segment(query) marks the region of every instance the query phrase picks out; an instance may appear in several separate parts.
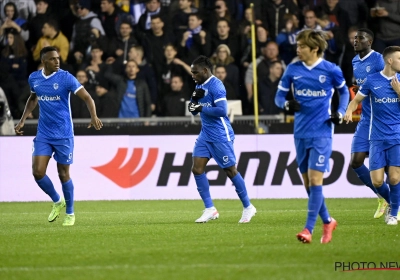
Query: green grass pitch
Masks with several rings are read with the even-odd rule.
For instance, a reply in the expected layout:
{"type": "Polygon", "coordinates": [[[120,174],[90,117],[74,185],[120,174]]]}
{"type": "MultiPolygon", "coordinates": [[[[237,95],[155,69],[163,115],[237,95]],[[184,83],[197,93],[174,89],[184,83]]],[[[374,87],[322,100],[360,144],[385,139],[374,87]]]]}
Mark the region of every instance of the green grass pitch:
{"type": "Polygon", "coordinates": [[[113,201],[75,202],[76,222],[74,227],[62,227],[63,214],[53,224],[46,221],[51,209],[51,203],[0,203],[0,280],[16,279],[157,279],[303,279],[400,279],[400,271],[355,271],[349,272],[335,271],[335,262],[400,262],[400,226],[387,226],[382,219],[372,219],[377,203],[375,199],[326,199],[331,214],[339,223],[330,244],[319,244],[322,228],[320,219],[315,227],[312,244],[301,244],[295,236],[305,225],[307,199],[291,199],[287,200],[252,200],[258,211],[250,224],[238,224],[242,208],[239,200],[214,200],[221,218],[204,224],[195,224],[194,220],[200,216],[203,206],[201,200],[155,201],[113,201]]]}

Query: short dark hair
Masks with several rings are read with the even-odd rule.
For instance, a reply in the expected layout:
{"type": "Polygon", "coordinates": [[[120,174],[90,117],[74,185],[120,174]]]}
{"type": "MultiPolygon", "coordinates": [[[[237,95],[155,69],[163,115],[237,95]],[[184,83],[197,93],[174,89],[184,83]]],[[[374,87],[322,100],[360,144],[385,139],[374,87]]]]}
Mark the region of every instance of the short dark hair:
{"type": "Polygon", "coordinates": [[[360,28],[356,31],[359,32],[365,32],[371,39],[372,40],[374,39],[374,35],[373,31],[369,30],[371,29],[365,28],[360,28]]]}
{"type": "Polygon", "coordinates": [[[208,57],[204,56],[205,55],[200,55],[194,60],[192,64],[195,65],[197,65],[201,67],[208,68],[211,72],[213,67],[208,57]]]}
{"type": "Polygon", "coordinates": [[[40,52],[40,58],[42,59],[44,55],[48,52],[54,51],[58,52],[57,48],[53,46],[48,46],[43,48],[42,48],[40,52]]]}
{"type": "Polygon", "coordinates": [[[154,14],[156,15],[152,15],[150,18],[150,20],[159,19],[163,22],[164,22],[164,21],[160,15],[158,14],[154,14]]]}
{"type": "Polygon", "coordinates": [[[192,13],[190,14],[189,14],[188,18],[192,16],[198,17],[197,18],[198,20],[202,20],[202,18],[200,14],[198,13],[192,13]]]}
{"type": "Polygon", "coordinates": [[[388,56],[394,53],[395,52],[400,52],[400,46],[390,46],[386,48],[385,48],[382,54],[382,55],[384,59],[388,56]]]}
{"type": "Polygon", "coordinates": [[[54,19],[49,19],[44,23],[46,23],[50,26],[53,27],[56,32],[59,32],[60,28],[59,30],[59,25],[57,21],[54,19]]]}

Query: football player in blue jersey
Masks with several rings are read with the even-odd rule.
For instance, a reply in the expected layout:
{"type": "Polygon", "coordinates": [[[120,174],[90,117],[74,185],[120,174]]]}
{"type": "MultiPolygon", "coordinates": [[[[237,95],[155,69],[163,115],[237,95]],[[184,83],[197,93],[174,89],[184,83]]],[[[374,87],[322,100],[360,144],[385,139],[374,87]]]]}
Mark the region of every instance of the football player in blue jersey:
{"type": "Polygon", "coordinates": [[[234,185],[237,193],[243,205],[243,209],[242,216],[238,223],[248,223],[256,213],[256,209],[250,202],[247,192],[244,180],[236,168],[236,159],[233,147],[234,133],[227,115],[227,108],[226,91],[222,82],[212,74],[212,65],[206,56],[200,56],[193,61],[191,67],[192,77],[197,85],[188,105],[188,110],[194,115],[200,113],[202,124],[202,128],[194,146],[192,172],[195,178],[198,191],[205,205],[205,209],[201,217],[194,222],[199,223],[204,223],[219,218],[219,214],[212,201],[209,188],[209,183],[205,173],[205,168],[210,158],[214,158],[217,163],[226,173],[234,185]]]}
{"type": "Polygon", "coordinates": [[[22,128],[27,117],[39,103],[39,116],[37,134],[33,141],[32,164],[32,171],[35,181],[39,186],[54,202],[52,210],[48,218],[49,223],[55,221],[59,216],[61,209],[66,206],[66,215],[63,224],[65,226],[73,226],[75,221],[74,208],[74,187],[69,172],[70,164],[73,164],[73,152],[74,144],[73,127],[70,104],[70,96],[71,92],[75,94],[84,100],[90,112],[91,118],[91,122],[87,128],[93,127],[97,130],[101,129],[103,123],[97,118],[95,105],[93,100],[89,94],[73,75],[66,71],[60,70],[60,57],[56,48],[50,46],[42,49],[40,53],[41,61],[44,69],[33,72],[29,77],[28,81],[31,90],[31,94],[26,104],[24,112],[19,122],[15,127],[15,131],[19,135],[23,134],[22,128]],[[55,189],[51,180],[46,174],[46,170],[50,159],[53,154],[56,161],[59,178],[61,182],[64,198],[60,197],[55,189]]]}
{"type": "Polygon", "coordinates": [[[400,183],[400,100],[400,88],[398,80],[400,76],[397,72],[400,72],[400,46],[392,46],[386,48],[382,54],[385,63],[384,70],[367,76],[367,80],[363,83],[354,99],[350,102],[344,117],[347,123],[352,120],[352,114],[360,102],[367,97],[371,100],[371,122],[369,134],[370,145],[369,150],[369,168],[373,186],[377,188],[381,195],[390,203],[389,214],[385,220],[388,225],[398,225],[397,217],[399,205],[400,183]],[[385,167],[388,167],[389,186],[390,190],[381,191],[384,180],[385,167]]]}
{"type": "MultiPolygon", "coordinates": [[[[356,129],[353,139],[351,149],[351,166],[362,182],[372,190],[378,197],[378,207],[374,215],[374,218],[379,218],[383,215],[388,204],[384,198],[379,193],[377,189],[373,186],[370,175],[369,169],[364,165],[364,161],[369,151],[369,139],[368,141],[371,113],[370,102],[370,98],[365,98],[362,102],[362,110],[361,117],[356,129]]],[[[372,31],[365,28],[357,29],[357,32],[354,38],[354,49],[357,54],[352,61],[354,76],[356,80],[356,90],[365,82],[367,75],[381,71],[384,67],[384,62],[381,54],[372,50],[371,47],[373,41],[374,35],[372,31]]],[[[387,184],[384,182],[382,187],[378,190],[386,192],[388,188],[387,184]]]]}
{"type": "Polygon", "coordinates": [[[333,231],[338,223],[329,215],[322,192],[323,174],[329,170],[329,160],[332,150],[332,136],[334,129],[334,124],[339,124],[343,121],[343,117],[349,98],[349,94],[342,72],[338,66],[323,59],[322,57],[327,45],[324,34],[313,30],[303,30],[296,36],[298,61],[289,65],[281,79],[275,99],[276,105],[282,109],[295,111],[294,130],[294,136],[296,151],[296,159],[309,197],[307,218],[305,228],[297,236],[298,240],[305,243],[311,243],[314,227],[319,213],[323,222],[323,234],[320,243],[327,243],[331,241],[333,231]],[[331,113],[331,103],[335,87],[341,96],[337,112],[331,113]],[[286,96],[293,86],[294,100],[286,101],[286,96]]]}

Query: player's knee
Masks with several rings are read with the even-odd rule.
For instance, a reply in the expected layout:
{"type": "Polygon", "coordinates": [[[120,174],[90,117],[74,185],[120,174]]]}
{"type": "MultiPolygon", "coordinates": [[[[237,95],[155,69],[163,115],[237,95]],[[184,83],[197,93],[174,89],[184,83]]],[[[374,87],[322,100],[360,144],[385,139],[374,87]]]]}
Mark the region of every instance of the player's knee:
{"type": "Polygon", "coordinates": [[[191,171],[193,171],[191,172],[195,175],[200,175],[204,173],[204,168],[195,166],[193,166],[191,171]]]}
{"type": "Polygon", "coordinates": [[[59,171],[58,174],[60,181],[64,183],[68,181],[69,181],[70,178],[68,177],[70,177],[68,172],[63,171],[59,171]]]}
{"type": "Polygon", "coordinates": [[[43,178],[45,175],[45,170],[41,170],[37,168],[33,167],[32,170],[32,175],[34,176],[35,180],[39,180],[43,178]]]}
{"type": "Polygon", "coordinates": [[[225,169],[224,169],[228,177],[232,179],[234,177],[238,174],[238,170],[237,172],[236,168],[227,168],[225,169]]]}
{"type": "Polygon", "coordinates": [[[397,176],[390,176],[389,174],[389,184],[391,185],[395,185],[399,184],[400,180],[400,178],[397,176]]]}
{"type": "Polygon", "coordinates": [[[363,165],[363,161],[361,161],[357,159],[352,159],[350,164],[352,169],[356,169],[362,166],[363,165]]]}
{"type": "Polygon", "coordinates": [[[375,188],[381,187],[383,183],[383,180],[376,180],[372,179],[372,183],[375,188]]]}

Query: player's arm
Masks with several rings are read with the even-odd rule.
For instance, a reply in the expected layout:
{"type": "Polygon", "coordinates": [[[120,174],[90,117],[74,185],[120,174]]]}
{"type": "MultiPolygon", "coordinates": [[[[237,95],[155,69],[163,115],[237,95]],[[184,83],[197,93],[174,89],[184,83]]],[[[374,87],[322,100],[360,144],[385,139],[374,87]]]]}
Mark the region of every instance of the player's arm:
{"type": "Polygon", "coordinates": [[[19,130],[24,126],[24,122],[28,116],[29,115],[30,115],[37,105],[38,101],[37,95],[34,93],[32,91],[26,103],[23,114],[20,120],[16,126],[14,128],[17,135],[23,135],[23,131],[19,130]]]}
{"type": "Polygon", "coordinates": [[[288,101],[287,102],[286,97],[289,91],[292,84],[291,76],[287,73],[290,73],[291,66],[289,65],[283,76],[280,81],[278,87],[278,89],[275,96],[275,102],[276,106],[285,110],[286,111],[292,111],[296,112],[300,111],[300,103],[296,100],[295,99],[288,101]]]}
{"type": "Polygon", "coordinates": [[[84,87],[81,87],[75,94],[79,97],[85,102],[88,109],[90,113],[91,117],[91,122],[88,127],[89,129],[92,125],[96,130],[100,130],[101,129],[103,125],[100,119],[97,117],[95,104],[94,101],[90,95],[86,90],[84,87]]]}
{"type": "Polygon", "coordinates": [[[353,112],[357,109],[358,106],[366,96],[358,92],[355,97],[349,104],[346,111],[344,118],[345,119],[347,125],[350,122],[352,122],[352,116],[353,112]]]}
{"type": "Polygon", "coordinates": [[[391,82],[391,85],[394,91],[397,93],[398,97],[400,97],[400,83],[397,77],[397,75],[394,75],[394,76],[391,82]]]}
{"type": "Polygon", "coordinates": [[[339,101],[339,105],[337,111],[333,113],[330,117],[330,119],[334,124],[338,125],[342,123],[344,119],[343,117],[346,111],[346,108],[349,102],[350,96],[343,74],[340,68],[336,66],[333,70],[332,74],[333,78],[333,86],[335,86],[338,92],[340,97],[339,101]]]}

